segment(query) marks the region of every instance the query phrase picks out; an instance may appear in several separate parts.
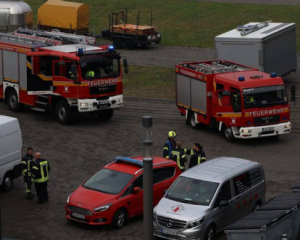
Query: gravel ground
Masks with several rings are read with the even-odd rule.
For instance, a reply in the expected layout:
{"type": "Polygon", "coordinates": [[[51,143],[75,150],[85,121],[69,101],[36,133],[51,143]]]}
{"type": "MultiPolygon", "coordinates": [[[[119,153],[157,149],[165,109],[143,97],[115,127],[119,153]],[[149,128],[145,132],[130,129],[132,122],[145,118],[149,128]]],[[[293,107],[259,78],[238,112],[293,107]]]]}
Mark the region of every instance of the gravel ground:
{"type": "MultiPolygon", "coordinates": [[[[21,178],[16,180],[13,190],[8,193],[0,193],[2,213],[2,227],[4,236],[12,238],[36,240],[45,239],[75,239],[105,239],[109,240],[120,239],[141,239],[143,234],[142,227],[142,217],[138,217],[127,223],[125,227],[120,230],[114,230],[109,227],[92,227],[67,221],[64,216],[64,205],[68,195],[73,191],[87,178],[95,171],[99,169],[112,160],[116,155],[131,156],[141,154],[141,116],[151,114],[154,118],[154,155],[161,155],[162,147],[168,131],[173,130],[178,133],[178,140],[182,140],[186,147],[191,147],[194,141],[198,141],[204,146],[208,159],[219,156],[229,156],[240,157],[257,161],[262,163],[266,172],[268,190],[267,197],[269,198],[283,192],[289,192],[291,186],[299,180],[299,174],[300,134],[291,134],[283,136],[276,140],[268,138],[245,141],[239,141],[233,144],[226,141],[222,134],[204,129],[196,131],[186,126],[184,117],[180,116],[173,101],[135,98],[125,98],[125,106],[117,112],[110,122],[99,122],[96,118],[89,115],[77,117],[74,125],[66,126],[58,124],[52,116],[47,114],[39,114],[28,109],[20,113],[13,113],[0,101],[0,112],[5,115],[17,117],[20,122],[23,133],[23,141],[24,147],[33,146],[35,151],[40,151],[50,162],[52,169],[50,174],[49,189],[50,198],[49,203],[42,205],[36,205],[35,200],[29,201],[24,198],[24,188],[21,178]]],[[[217,236],[217,240],[223,240],[227,238],[223,233],[217,236]]]]}

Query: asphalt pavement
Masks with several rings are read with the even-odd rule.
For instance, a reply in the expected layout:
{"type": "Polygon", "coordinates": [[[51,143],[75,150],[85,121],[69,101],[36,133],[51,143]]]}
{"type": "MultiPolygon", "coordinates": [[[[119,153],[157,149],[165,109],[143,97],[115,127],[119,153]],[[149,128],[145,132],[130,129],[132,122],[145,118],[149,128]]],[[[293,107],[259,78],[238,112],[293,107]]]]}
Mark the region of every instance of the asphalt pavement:
{"type": "MultiPolygon", "coordinates": [[[[115,116],[109,122],[101,122],[94,116],[87,115],[77,117],[75,123],[69,126],[65,126],[58,124],[52,115],[39,113],[27,109],[23,112],[15,113],[10,111],[0,101],[0,113],[18,118],[23,132],[23,147],[33,146],[34,151],[40,151],[44,157],[48,159],[51,165],[49,188],[50,199],[47,204],[39,205],[35,203],[36,198],[30,202],[24,198],[24,188],[21,177],[16,180],[13,190],[8,193],[0,193],[0,197],[2,213],[2,225],[3,235],[10,238],[37,240],[44,239],[75,239],[105,239],[109,240],[118,239],[141,239],[143,234],[142,225],[142,217],[138,217],[130,221],[120,230],[114,230],[109,227],[88,226],[67,221],[64,215],[64,205],[69,194],[73,191],[86,179],[97,170],[113,160],[115,156],[134,156],[142,154],[141,133],[142,129],[141,122],[142,115],[150,115],[154,117],[153,135],[154,139],[154,155],[162,156],[162,147],[166,139],[167,131],[172,130],[177,132],[179,140],[183,141],[185,147],[190,148],[196,140],[203,145],[208,159],[220,156],[226,156],[239,157],[261,162],[265,169],[267,181],[267,199],[284,192],[289,192],[292,185],[300,180],[299,175],[300,134],[291,133],[276,139],[269,138],[239,141],[235,143],[228,143],[222,133],[212,132],[207,129],[194,130],[185,125],[185,118],[180,116],[173,101],[168,100],[133,98],[125,98],[125,106],[120,110],[115,112],[115,116]]],[[[217,240],[226,239],[225,234],[219,234],[217,240]]]]}

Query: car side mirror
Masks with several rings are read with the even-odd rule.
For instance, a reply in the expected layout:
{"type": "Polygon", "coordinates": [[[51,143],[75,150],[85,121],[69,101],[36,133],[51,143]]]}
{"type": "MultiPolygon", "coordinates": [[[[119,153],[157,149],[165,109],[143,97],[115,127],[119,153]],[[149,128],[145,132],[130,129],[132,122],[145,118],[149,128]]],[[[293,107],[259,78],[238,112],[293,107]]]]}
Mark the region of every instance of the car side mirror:
{"type": "Polygon", "coordinates": [[[128,64],[127,59],[123,59],[123,60],[124,71],[127,75],[129,71],[128,68],[128,64]]]}
{"type": "Polygon", "coordinates": [[[229,206],[229,202],[226,200],[221,200],[219,204],[219,207],[224,207],[229,206]]]}
{"type": "Polygon", "coordinates": [[[61,61],[57,64],[60,66],[64,66],[65,64],[65,62],[63,61],[61,61]]]}
{"type": "Polygon", "coordinates": [[[139,187],[134,187],[133,192],[133,193],[137,193],[141,191],[141,188],[139,187]]]}

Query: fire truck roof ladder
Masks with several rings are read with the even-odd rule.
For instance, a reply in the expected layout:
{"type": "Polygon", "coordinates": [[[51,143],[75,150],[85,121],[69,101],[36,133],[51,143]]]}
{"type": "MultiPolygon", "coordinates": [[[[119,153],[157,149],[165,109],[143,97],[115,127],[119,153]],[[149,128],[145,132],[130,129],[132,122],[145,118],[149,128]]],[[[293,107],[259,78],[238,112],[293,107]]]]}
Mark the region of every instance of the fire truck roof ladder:
{"type": "Polygon", "coordinates": [[[28,34],[35,36],[46,37],[53,39],[70,42],[71,43],[91,44],[95,44],[95,38],[82,35],[78,35],[74,34],[61,32],[57,30],[47,31],[37,30],[25,28],[20,28],[16,30],[17,33],[21,33],[28,34]]]}
{"type": "Polygon", "coordinates": [[[7,38],[7,40],[13,40],[21,42],[20,41],[27,43],[33,43],[31,44],[37,43],[41,43],[49,45],[53,45],[52,44],[51,42],[50,44],[48,40],[40,39],[32,39],[28,37],[16,36],[12,34],[6,33],[0,33],[0,37],[3,38],[7,38]]]}
{"type": "Polygon", "coordinates": [[[187,64],[190,65],[188,66],[193,68],[197,71],[209,74],[218,73],[223,73],[230,72],[234,71],[237,67],[236,65],[232,65],[228,66],[224,65],[220,62],[211,62],[210,64],[206,63],[191,64],[187,64]]]}
{"type": "Polygon", "coordinates": [[[272,20],[268,20],[270,21],[267,21],[253,25],[248,25],[238,26],[237,29],[239,31],[241,31],[241,36],[244,36],[256,31],[269,25],[270,22],[272,22],[272,20]]]}

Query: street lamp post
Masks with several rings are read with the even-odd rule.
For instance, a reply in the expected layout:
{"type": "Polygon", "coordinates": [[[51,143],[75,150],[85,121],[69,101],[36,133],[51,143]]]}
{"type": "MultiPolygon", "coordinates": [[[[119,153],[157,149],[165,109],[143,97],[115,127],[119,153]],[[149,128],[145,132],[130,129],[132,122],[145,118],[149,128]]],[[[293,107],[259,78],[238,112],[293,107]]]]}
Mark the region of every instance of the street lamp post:
{"type": "Polygon", "coordinates": [[[143,214],[143,228],[144,240],[153,240],[153,167],[152,144],[152,116],[145,116],[142,118],[143,132],[143,175],[144,173],[143,180],[143,207],[144,211],[143,214]]]}

